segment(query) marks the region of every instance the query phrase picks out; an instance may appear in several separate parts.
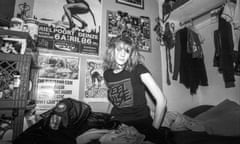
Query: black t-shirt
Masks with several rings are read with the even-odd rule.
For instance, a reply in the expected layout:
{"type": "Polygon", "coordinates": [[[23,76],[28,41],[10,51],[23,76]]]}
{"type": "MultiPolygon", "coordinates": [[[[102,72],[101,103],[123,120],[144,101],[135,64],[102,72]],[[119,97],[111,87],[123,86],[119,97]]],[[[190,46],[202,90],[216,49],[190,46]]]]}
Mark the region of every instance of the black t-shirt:
{"type": "Polygon", "coordinates": [[[141,119],[148,117],[150,115],[150,111],[147,105],[147,103],[145,95],[145,87],[141,80],[140,75],[144,73],[149,73],[149,71],[144,65],[140,64],[138,64],[131,72],[124,70],[119,73],[113,73],[113,70],[106,70],[104,73],[104,78],[108,87],[108,97],[109,101],[113,104],[113,108],[111,112],[111,113],[116,119],[121,121],[123,122],[141,119]]]}

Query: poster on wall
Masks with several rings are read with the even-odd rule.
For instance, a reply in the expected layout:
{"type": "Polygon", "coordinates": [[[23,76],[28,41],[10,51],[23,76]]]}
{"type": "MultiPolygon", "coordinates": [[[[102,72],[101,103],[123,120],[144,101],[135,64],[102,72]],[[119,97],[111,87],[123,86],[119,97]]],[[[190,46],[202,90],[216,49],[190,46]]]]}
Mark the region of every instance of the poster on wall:
{"type": "Polygon", "coordinates": [[[122,4],[127,5],[132,7],[141,8],[139,9],[144,9],[144,0],[116,0],[116,2],[122,4]]]}
{"type": "Polygon", "coordinates": [[[38,19],[39,23],[38,34],[37,46],[41,48],[71,52],[75,52],[84,54],[97,55],[99,52],[101,16],[101,0],[84,0],[72,2],[68,0],[35,0],[33,12],[34,17],[38,19]]]}
{"type": "Polygon", "coordinates": [[[38,57],[38,63],[41,68],[40,69],[38,73],[37,86],[36,108],[36,111],[39,113],[45,112],[45,111],[50,109],[58,103],[58,101],[64,98],[68,98],[79,99],[79,84],[80,84],[79,80],[80,78],[79,73],[80,65],[79,67],[80,61],[81,60],[77,57],[70,57],[58,55],[42,54],[38,57]]]}
{"type": "Polygon", "coordinates": [[[86,62],[85,82],[85,95],[84,100],[87,101],[107,101],[107,88],[104,81],[103,77],[102,60],[91,59],[87,59],[86,62]]]}
{"type": "Polygon", "coordinates": [[[107,11],[107,46],[111,38],[115,37],[121,34],[125,34],[129,35],[132,39],[137,45],[140,51],[149,52],[151,52],[151,43],[150,30],[151,32],[150,25],[150,19],[149,17],[141,16],[140,17],[132,16],[125,12],[119,11],[107,11]]]}

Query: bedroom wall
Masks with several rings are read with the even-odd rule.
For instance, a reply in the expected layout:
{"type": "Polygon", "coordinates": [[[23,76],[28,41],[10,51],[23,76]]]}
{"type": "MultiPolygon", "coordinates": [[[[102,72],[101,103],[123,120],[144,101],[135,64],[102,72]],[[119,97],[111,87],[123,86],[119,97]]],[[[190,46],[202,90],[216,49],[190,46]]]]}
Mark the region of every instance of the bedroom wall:
{"type": "MultiPolygon", "coordinates": [[[[101,49],[99,57],[96,59],[101,59],[103,55],[106,48],[106,33],[107,18],[106,16],[107,10],[118,11],[118,10],[125,11],[134,16],[149,16],[151,21],[151,39],[152,51],[151,53],[143,52],[141,53],[144,55],[146,64],[152,73],[157,83],[159,84],[167,98],[168,102],[168,109],[170,110],[182,112],[188,109],[197,105],[204,104],[216,104],[226,98],[232,99],[237,102],[240,102],[240,97],[238,96],[240,92],[240,81],[239,77],[236,77],[236,88],[225,89],[221,74],[218,74],[216,68],[212,67],[212,60],[214,51],[214,47],[212,33],[216,27],[216,23],[212,23],[208,21],[198,21],[197,29],[202,36],[205,40],[203,47],[205,57],[205,61],[209,82],[209,87],[200,87],[198,90],[196,95],[190,95],[189,90],[177,81],[171,81],[171,85],[166,85],[166,70],[165,51],[165,47],[160,47],[159,43],[156,39],[156,35],[152,28],[156,25],[155,18],[160,15],[161,17],[161,2],[154,0],[145,0],[144,10],[127,6],[121,4],[117,4],[115,0],[102,0],[102,16],[101,39],[101,49]]],[[[106,111],[107,103],[97,102],[99,103],[90,103],[95,111],[106,111]]],[[[84,67],[86,69],[85,60],[91,56],[78,56],[81,57],[81,70],[80,75],[83,76],[85,75],[84,67]]],[[[80,99],[82,99],[84,94],[84,77],[81,77],[80,84],[80,99]]],[[[30,0],[16,0],[16,3],[28,2],[30,0]]],[[[172,63],[174,58],[173,56],[174,50],[172,50],[172,63]]],[[[149,105],[153,106],[152,101],[149,105]]]]}
{"type": "MultiPolygon", "coordinates": [[[[86,59],[91,58],[98,59],[102,59],[102,55],[103,56],[106,49],[106,40],[107,34],[106,30],[107,22],[107,12],[108,10],[115,11],[119,11],[128,12],[129,14],[130,15],[139,17],[140,16],[145,16],[150,17],[151,23],[151,52],[141,52],[142,54],[145,58],[145,63],[151,72],[156,81],[159,85],[161,88],[162,86],[161,61],[161,53],[159,48],[159,44],[156,39],[156,35],[154,31],[153,32],[153,28],[156,24],[155,19],[159,15],[158,10],[158,5],[156,0],[145,0],[144,3],[144,9],[142,9],[136,8],[121,4],[116,3],[116,0],[101,0],[102,6],[101,28],[100,45],[100,51],[99,56],[81,55],[80,55],[76,53],[65,53],[61,51],[40,50],[40,53],[46,53],[51,52],[55,54],[64,54],[67,56],[77,56],[81,58],[80,80],[80,84],[79,88],[80,90],[79,95],[80,101],[84,96],[84,90],[86,62],[86,59]]],[[[106,111],[108,103],[104,102],[92,102],[90,103],[89,103],[92,107],[94,111],[106,111]]],[[[15,16],[19,11],[18,4],[20,3],[27,2],[29,5],[35,9],[37,9],[37,5],[35,0],[16,0],[15,12],[15,16]]],[[[34,15],[34,9],[29,12],[30,15],[34,15]]],[[[151,106],[152,105],[152,101],[149,101],[151,106]]]]}
{"type": "MultiPolygon", "coordinates": [[[[183,112],[188,109],[198,105],[205,104],[213,104],[213,105],[217,104],[223,100],[227,98],[236,102],[240,104],[240,99],[239,95],[240,91],[240,77],[235,76],[236,82],[235,81],[236,86],[233,88],[225,88],[225,86],[222,75],[218,73],[217,68],[213,67],[213,63],[214,49],[215,49],[213,41],[213,31],[218,27],[216,19],[211,19],[209,14],[205,16],[195,21],[194,20],[194,25],[195,31],[199,33],[204,40],[202,46],[204,54],[204,60],[207,72],[209,86],[205,87],[200,86],[198,90],[196,95],[190,95],[190,91],[177,81],[170,81],[172,82],[171,86],[166,84],[166,70],[165,49],[161,47],[162,66],[163,72],[162,70],[163,84],[163,90],[168,100],[168,110],[183,112]]],[[[171,52],[172,56],[172,62],[174,66],[174,48],[171,52]]],[[[159,12],[161,16],[161,0],[159,2],[159,12]]],[[[177,25],[180,22],[174,21],[177,25]]]]}

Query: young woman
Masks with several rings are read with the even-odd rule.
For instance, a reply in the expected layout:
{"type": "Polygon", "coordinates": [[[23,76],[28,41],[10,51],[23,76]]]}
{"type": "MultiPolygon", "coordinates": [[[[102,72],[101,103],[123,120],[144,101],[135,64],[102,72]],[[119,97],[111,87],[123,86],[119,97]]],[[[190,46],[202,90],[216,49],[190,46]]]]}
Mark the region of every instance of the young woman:
{"type": "Polygon", "coordinates": [[[162,92],[153,78],[151,74],[147,68],[143,65],[142,58],[134,42],[128,35],[122,35],[115,38],[111,39],[110,43],[105,55],[103,67],[104,69],[104,79],[108,88],[108,98],[112,106],[111,113],[116,119],[130,126],[134,126],[140,133],[145,134],[147,140],[151,141],[155,143],[159,143],[163,140],[160,133],[157,129],[158,129],[163,118],[166,105],[166,100],[162,92]],[[145,94],[146,90],[146,87],[152,95],[155,100],[156,104],[155,110],[154,119],[150,116],[150,109],[147,105],[147,102],[145,94]]]}

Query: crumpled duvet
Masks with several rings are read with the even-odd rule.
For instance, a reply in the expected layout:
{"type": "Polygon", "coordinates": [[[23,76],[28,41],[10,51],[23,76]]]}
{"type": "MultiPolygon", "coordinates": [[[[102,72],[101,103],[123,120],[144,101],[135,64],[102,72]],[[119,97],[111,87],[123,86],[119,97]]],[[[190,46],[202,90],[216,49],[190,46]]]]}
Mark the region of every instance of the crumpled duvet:
{"type": "Polygon", "coordinates": [[[176,131],[191,130],[197,132],[203,132],[203,131],[210,135],[227,136],[240,136],[240,105],[237,103],[228,99],[226,99],[215,106],[193,118],[191,118],[185,115],[181,114],[177,112],[170,112],[172,111],[167,112],[163,122],[163,126],[170,128],[172,131],[176,131]]]}
{"type": "Polygon", "coordinates": [[[134,127],[130,126],[122,125],[121,127],[116,130],[112,131],[111,132],[106,134],[101,137],[99,141],[102,143],[100,144],[142,144],[145,138],[145,135],[142,134],[137,131],[134,127]]]}
{"type": "Polygon", "coordinates": [[[205,127],[204,126],[201,122],[201,121],[194,119],[184,115],[177,112],[168,111],[164,119],[162,126],[170,128],[173,131],[179,131],[190,130],[198,132],[202,132],[205,131],[205,127]]]}
{"type": "Polygon", "coordinates": [[[137,131],[134,127],[125,125],[121,125],[118,129],[113,130],[99,129],[92,129],[88,131],[77,137],[77,144],[86,144],[92,141],[97,139],[101,144],[154,144],[149,142],[144,142],[145,136],[137,131]]]}

